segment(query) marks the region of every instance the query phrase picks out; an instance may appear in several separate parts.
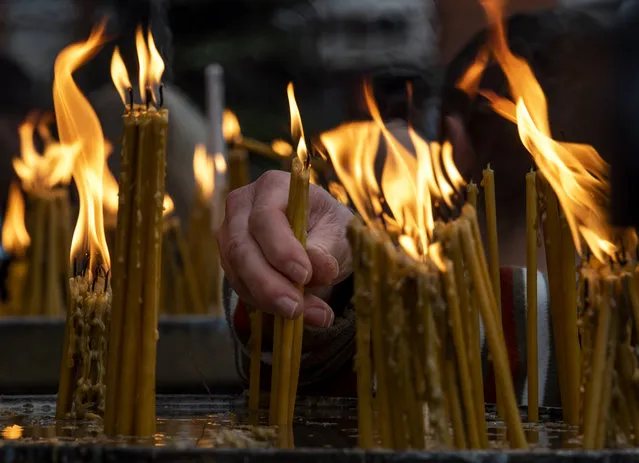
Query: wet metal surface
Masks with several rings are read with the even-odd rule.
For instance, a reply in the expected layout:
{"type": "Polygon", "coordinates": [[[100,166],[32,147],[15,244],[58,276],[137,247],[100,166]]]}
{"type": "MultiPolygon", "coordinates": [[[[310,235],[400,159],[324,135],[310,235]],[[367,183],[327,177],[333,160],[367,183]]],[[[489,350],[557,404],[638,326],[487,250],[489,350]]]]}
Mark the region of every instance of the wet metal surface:
{"type": "Polygon", "coordinates": [[[158,396],[158,432],[153,438],[138,440],[104,438],[100,423],[63,421],[56,423],[54,419],[55,403],[53,396],[5,396],[0,398],[0,462],[160,462],[276,462],[393,462],[397,461],[492,462],[506,463],[560,461],[587,461],[606,463],[621,461],[639,461],[639,453],[631,450],[602,452],[577,452],[565,450],[578,445],[576,433],[556,421],[560,414],[555,410],[544,410],[541,415],[544,424],[526,427],[529,442],[537,442],[531,451],[523,452],[499,450],[506,438],[505,429],[492,412],[488,416],[489,429],[494,451],[440,452],[394,452],[380,451],[364,452],[355,449],[357,436],[356,401],[346,399],[301,399],[296,410],[294,430],[296,451],[274,449],[274,430],[266,427],[252,428],[248,426],[244,398],[236,396],[158,396]],[[235,446],[251,448],[231,448],[235,446]]]}

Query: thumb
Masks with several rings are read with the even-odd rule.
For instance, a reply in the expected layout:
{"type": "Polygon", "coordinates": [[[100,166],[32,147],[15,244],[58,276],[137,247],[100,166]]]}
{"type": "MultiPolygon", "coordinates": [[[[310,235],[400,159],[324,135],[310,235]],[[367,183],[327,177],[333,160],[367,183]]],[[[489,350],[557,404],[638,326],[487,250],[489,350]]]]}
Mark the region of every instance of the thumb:
{"type": "Polygon", "coordinates": [[[307,285],[313,287],[322,286],[327,286],[333,284],[338,278],[340,267],[337,259],[322,243],[312,244],[307,245],[307,253],[313,270],[311,280],[307,285]]]}
{"type": "Polygon", "coordinates": [[[338,231],[328,232],[326,229],[325,233],[313,233],[309,235],[306,249],[313,270],[311,280],[307,286],[313,287],[317,287],[333,285],[338,283],[345,279],[349,274],[351,270],[351,259],[350,248],[344,231],[338,231]]]}

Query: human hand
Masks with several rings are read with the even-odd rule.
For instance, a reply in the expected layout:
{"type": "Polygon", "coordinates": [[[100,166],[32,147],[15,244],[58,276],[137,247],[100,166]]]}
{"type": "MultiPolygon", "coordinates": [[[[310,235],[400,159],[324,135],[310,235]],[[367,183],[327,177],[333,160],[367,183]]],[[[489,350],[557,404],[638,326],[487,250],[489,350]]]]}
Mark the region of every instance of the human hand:
{"type": "Polygon", "coordinates": [[[218,234],[218,242],[222,264],[228,282],[243,301],[266,312],[294,318],[303,312],[306,324],[328,328],[333,323],[334,313],[325,300],[332,286],[345,279],[351,273],[351,258],[346,233],[346,227],[352,215],[350,210],[334,199],[328,192],[314,185],[310,185],[309,198],[309,217],[306,250],[294,236],[286,216],[290,174],[280,171],[268,171],[255,182],[230,193],[227,199],[225,218],[218,234]],[[302,296],[295,286],[296,282],[311,289],[302,296]]]}

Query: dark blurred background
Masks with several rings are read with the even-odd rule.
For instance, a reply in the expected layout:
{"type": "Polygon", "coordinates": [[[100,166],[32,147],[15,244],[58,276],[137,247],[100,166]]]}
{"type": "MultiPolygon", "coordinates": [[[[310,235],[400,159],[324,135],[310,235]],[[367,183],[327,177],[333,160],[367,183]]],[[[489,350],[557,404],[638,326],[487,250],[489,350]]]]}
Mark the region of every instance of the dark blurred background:
{"type": "MultiPolygon", "coordinates": [[[[288,140],[288,112],[285,90],[287,82],[294,81],[306,132],[311,136],[347,120],[367,117],[361,97],[362,77],[372,77],[379,104],[386,118],[408,118],[427,138],[436,138],[443,88],[450,87],[472,61],[483,39],[484,17],[477,0],[29,0],[0,0],[0,111],[0,176],[0,204],[4,201],[11,156],[19,153],[15,129],[28,110],[50,108],[53,63],[57,53],[68,43],[85,38],[99,18],[107,18],[110,41],[93,61],[76,75],[102,121],[106,137],[117,143],[121,105],[110,81],[109,64],[114,45],[119,45],[133,80],[137,69],[133,36],[136,24],[149,25],[167,65],[164,81],[170,84],[171,127],[167,186],[179,212],[187,208],[193,189],[191,162],[194,143],[205,141],[203,68],[216,61],[225,69],[226,105],[237,114],[244,134],[267,141],[280,137],[288,140]],[[408,117],[405,86],[408,80],[414,84],[414,108],[408,117]]],[[[529,60],[549,99],[551,126],[570,141],[592,143],[606,158],[614,148],[612,130],[607,124],[614,119],[610,93],[621,25],[637,5],[637,0],[510,0],[508,33],[514,51],[529,60]]],[[[515,126],[488,111],[481,101],[473,104],[465,122],[476,150],[465,175],[474,176],[490,161],[498,177],[498,192],[505,201],[519,199],[524,182],[509,184],[507,178],[520,180],[531,162],[517,138],[515,126]]],[[[489,69],[482,86],[507,95],[505,80],[498,70],[489,69]]],[[[252,155],[253,177],[274,164],[252,155]]]]}

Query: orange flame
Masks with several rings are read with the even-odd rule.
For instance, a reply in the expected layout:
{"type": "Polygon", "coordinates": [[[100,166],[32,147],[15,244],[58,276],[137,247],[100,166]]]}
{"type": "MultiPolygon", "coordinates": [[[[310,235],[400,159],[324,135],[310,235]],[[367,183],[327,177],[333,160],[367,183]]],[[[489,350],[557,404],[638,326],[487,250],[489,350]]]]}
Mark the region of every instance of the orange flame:
{"type": "Polygon", "coordinates": [[[293,152],[293,148],[290,144],[283,140],[279,139],[274,139],[271,144],[271,148],[278,154],[283,157],[289,157],[293,152]]]}
{"type": "Polygon", "coordinates": [[[297,141],[297,146],[296,153],[298,157],[302,162],[302,165],[306,166],[308,162],[308,154],[303,129],[300,112],[295,99],[293,84],[290,82],[287,87],[287,92],[291,123],[291,134],[294,141],[297,141]]]}
{"type": "Polygon", "coordinates": [[[434,225],[432,201],[442,198],[451,206],[453,196],[465,183],[454,164],[452,156],[452,145],[447,141],[442,150],[436,142],[430,144],[424,140],[409,126],[408,131],[416,156],[393,136],[382,120],[370,88],[367,84],[364,89],[365,96],[373,121],[348,123],[321,135],[320,139],[345,190],[344,197],[349,197],[360,214],[368,225],[377,226],[381,218],[385,226],[394,230],[400,230],[399,243],[409,255],[414,257],[427,255],[434,225]],[[375,164],[381,137],[383,137],[387,151],[380,183],[375,174],[375,164]],[[382,196],[393,217],[387,215],[382,205],[382,196]]]}
{"type": "Polygon", "coordinates": [[[122,101],[126,106],[127,100],[126,92],[131,88],[131,84],[125,64],[120,54],[118,46],[116,46],[113,53],[110,67],[111,77],[114,84],[119,94],[122,101]]]}
{"type": "Polygon", "coordinates": [[[4,250],[16,256],[23,256],[26,249],[30,246],[31,240],[25,225],[25,206],[23,197],[18,185],[15,181],[10,184],[9,190],[7,207],[2,228],[2,246],[4,250]]]}
{"type": "Polygon", "coordinates": [[[503,0],[481,0],[482,5],[492,29],[490,46],[494,57],[504,71],[516,104],[492,94],[493,106],[502,114],[506,113],[508,119],[517,121],[520,138],[556,194],[566,217],[578,252],[582,255],[582,239],[599,260],[603,261],[608,256],[614,258],[616,247],[613,243],[612,230],[607,221],[607,206],[609,198],[608,166],[591,145],[559,142],[552,138],[549,122],[546,97],[527,62],[511,53],[506,41],[503,23],[503,0]]]}
{"type": "Polygon", "coordinates": [[[363,122],[349,122],[320,135],[320,139],[331,159],[336,173],[358,212],[369,226],[374,226],[382,212],[381,195],[381,190],[376,179],[374,167],[381,133],[377,125],[369,121],[363,122]]]}
{"type": "Polygon", "coordinates": [[[474,61],[467,69],[460,79],[456,82],[456,88],[470,95],[474,95],[477,91],[479,87],[481,78],[488,63],[490,58],[490,52],[488,47],[484,46],[480,50],[474,61]]]}
{"type": "Polygon", "coordinates": [[[119,203],[119,187],[118,182],[109,168],[107,160],[112,152],[112,145],[105,139],[105,158],[103,174],[103,206],[105,214],[105,222],[115,227],[117,220],[117,215],[119,203]]]}
{"type": "Polygon", "coordinates": [[[227,165],[225,157],[220,153],[217,153],[214,157],[215,172],[218,173],[222,174],[226,173],[227,169],[227,165]]]}
{"type": "Polygon", "coordinates": [[[166,193],[163,199],[163,216],[166,217],[170,215],[174,210],[175,209],[174,204],[174,202],[171,197],[167,194],[166,193]]]}
{"type": "Polygon", "coordinates": [[[5,427],[2,431],[2,437],[7,440],[16,440],[21,438],[23,434],[23,427],[19,425],[15,424],[16,425],[12,425],[5,427]]]}
{"type": "Polygon", "coordinates": [[[239,122],[237,117],[234,112],[226,108],[223,112],[223,122],[222,124],[223,136],[226,141],[232,140],[241,135],[241,130],[239,122]]]}
{"type": "MultiPolygon", "coordinates": [[[[140,25],[136,28],[135,42],[139,67],[138,80],[139,89],[142,103],[146,103],[147,96],[145,91],[149,89],[154,102],[158,102],[159,92],[157,88],[160,84],[165,67],[164,63],[160,54],[156,47],[151,31],[149,29],[146,40],[142,28],[140,25]]],[[[127,106],[126,93],[131,86],[127,70],[117,47],[116,47],[113,53],[111,63],[111,78],[120,96],[123,103],[127,106]]]]}
{"type": "Polygon", "coordinates": [[[100,263],[110,268],[110,258],[104,231],[103,206],[103,177],[106,153],[105,143],[99,120],[90,104],[73,79],[73,73],[96,54],[104,42],[104,23],[100,23],[92,32],[86,42],[76,43],[68,46],[60,52],[55,61],[53,90],[55,111],[61,142],[66,145],[79,145],[80,151],[74,166],[73,175],[78,191],[80,202],[79,215],[73,235],[70,255],[71,259],[80,251],[88,248],[90,257],[90,269],[100,263]]]}
{"type": "Polygon", "coordinates": [[[447,272],[447,266],[443,254],[441,244],[438,242],[430,245],[428,254],[431,260],[436,266],[440,272],[447,272]]]}
{"type": "Polygon", "coordinates": [[[345,205],[349,205],[349,199],[348,194],[344,186],[338,183],[334,182],[330,182],[328,185],[328,190],[334,198],[338,200],[341,203],[345,205]]]}
{"type": "Polygon", "coordinates": [[[13,167],[21,181],[25,191],[36,193],[43,193],[59,184],[65,185],[70,182],[74,163],[80,146],[76,143],[67,145],[56,142],[52,137],[46,125],[46,119],[41,120],[37,128],[45,143],[44,153],[40,155],[37,151],[34,144],[34,136],[36,115],[31,115],[19,126],[19,133],[21,149],[21,157],[12,159],[13,167]]]}
{"type": "Polygon", "coordinates": [[[197,187],[204,200],[210,201],[213,196],[215,184],[215,158],[208,155],[205,146],[199,143],[195,148],[193,160],[193,168],[197,187]]]}

